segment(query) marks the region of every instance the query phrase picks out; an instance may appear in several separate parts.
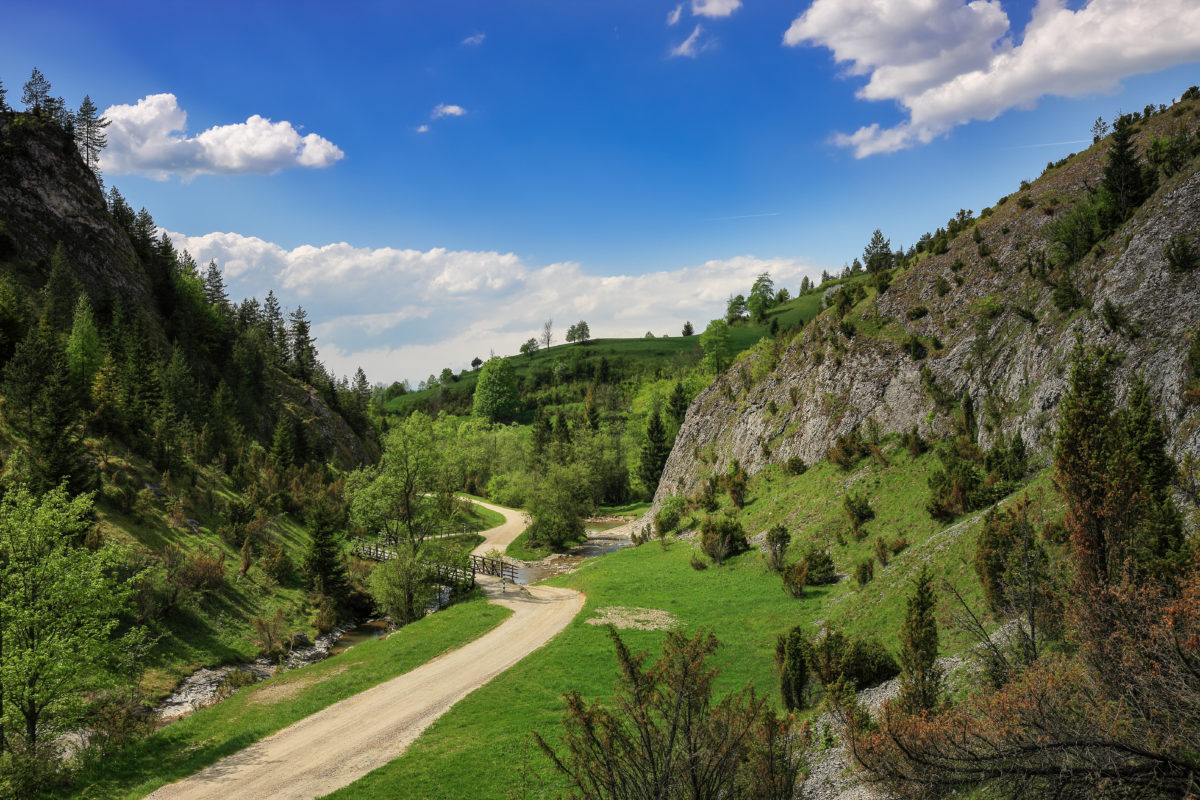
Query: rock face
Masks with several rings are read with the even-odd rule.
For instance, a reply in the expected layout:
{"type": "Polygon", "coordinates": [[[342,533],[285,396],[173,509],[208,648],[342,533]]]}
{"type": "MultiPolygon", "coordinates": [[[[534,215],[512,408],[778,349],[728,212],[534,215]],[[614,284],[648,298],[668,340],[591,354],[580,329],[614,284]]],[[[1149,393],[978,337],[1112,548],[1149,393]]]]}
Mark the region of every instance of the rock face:
{"type": "MultiPolygon", "coordinates": [[[[1171,272],[1163,250],[1174,235],[1200,236],[1200,165],[1195,161],[1161,185],[1131,219],[1071,269],[1072,284],[1084,297],[1084,308],[1065,313],[1055,306],[1052,281],[1034,275],[1027,262],[1041,253],[1054,263],[1050,226],[1103,179],[1104,143],[1055,167],[978,219],[979,242],[969,228],[951,241],[948,253],[927,257],[896,275],[885,293],[858,306],[847,317],[856,327],[848,338],[830,311],[820,316],[775,355],[763,348],[745,355],[693,401],[664,470],[655,499],[694,492],[705,475],[722,474],[734,458],[751,474],[795,456],[810,464],[824,457],[838,436],[872,423],[884,434],[919,429],[924,436],[940,437],[952,429],[951,405],[969,389],[979,416],[982,445],[1018,431],[1033,450],[1050,448],[1057,425],[1057,404],[1067,385],[1070,354],[1077,340],[1111,347],[1122,357],[1115,375],[1120,396],[1141,373],[1163,411],[1176,455],[1200,452],[1199,407],[1184,403],[1185,356],[1200,326],[1200,272],[1171,272]],[[1114,331],[1103,318],[1106,301],[1126,319],[1114,331]],[[915,335],[929,351],[916,361],[903,347],[915,335]]],[[[1197,107],[1182,121],[1169,112],[1149,119],[1139,135],[1139,149],[1177,123],[1196,129],[1197,107]]]]}
{"type": "Polygon", "coordinates": [[[30,288],[40,288],[49,274],[49,256],[61,241],[79,280],[93,297],[114,296],[140,308],[149,304],[150,286],[129,240],[110,215],[97,180],[79,156],[71,136],[54,125],[26,115],[0,115],[0,260],[13,260],[18,266],[15,277],[30,288]]]}

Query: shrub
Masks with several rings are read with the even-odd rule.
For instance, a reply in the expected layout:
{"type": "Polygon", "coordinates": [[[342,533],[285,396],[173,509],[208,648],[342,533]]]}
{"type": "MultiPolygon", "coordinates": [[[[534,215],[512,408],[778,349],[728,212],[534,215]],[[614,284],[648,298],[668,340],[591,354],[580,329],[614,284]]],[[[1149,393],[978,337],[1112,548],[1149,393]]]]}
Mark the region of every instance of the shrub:
{"type": "Polygon", "coordinates": [[[782,571],[786,564],[786,552],[791,540],[791,535],[784,525],[776,525],[769,530],[766,535],[767,557],[767,563],[774,571],[782,571]]]}
{"type": "Polygon", "coordinates": [[[736,517],[730,514],[724,514],[720,516],[710,515],[705,518],[701,526],[701,549],[718,565],[723,564],[724,560],[749,548],[743,527],[736,517]]]}
{"type": "Polygon", "coordinates": [[[854,683],[855,687],[860,690],[884,682],[899,674],[900,668],[896,661],[879,640],[873,637],[866,637],[861,639],[855,639],[849,642],[843,655],[841,666],[841,674],[854,683]]]}
{"type": "Polygon", "coordinates": [[[1018,203],[1019,207],[1026,210],[1032,208],[1034,204],[1033,200],[1027,195],[1021,195],[1018,199],[1018,203]]]}
{"type": "Polygon", "coordinates": [[[910,334],[905,341],[903,348],[906,353],[915,361],[919,361],[925,358],[927,354],[927,349],[917,336],[910,334]]]}
{"type": "Polygon", "coordinates": [[[737,459],[733,459],[728,468],[724,481],[725,487],[733,504],[739,509],[744,506],[746,498],[745,494],[746,490],[747,478],[745,471],[741,468],[740,463],[737,459]]]}
{"type": "Polygon", "coordinates": [[[668,534],[677,528],[681,520],[685,507],[684,499],[675,495],[666,498],[655,516],[655,531],[660,535],[668,534]]]}
{"type": "Polygon", "coordinates": [[[879,561],[880,565],[884,567],[888,566],[890,555],[889,549],[883,538],[875,539],[874,548],[874,552],[875,558],[879,561]]]}
{"type": "Polygon", "coordinates": [[[906,313],[907,319],[914,321],[925,317],[928,313],[928,308],[924,304],[910,308],[906,313]]]}
{"type": "Polygon", "coordinates": [[[837,437],[834,446],[827,454],[828,458],[845,470],[850,470],[859,459],[868,454],[868,450],[858,430],[855,429],[848,433],[837,437]]]}
{"type": "Polygon", "coordinates": [[[891,552],[894,555],[898,554],[907,548],[909,544],[906,537],[901,536],[894,539],[888,545],[891,552]]]}
{"type": "Polygon", "coordinates": [[[1173,237],[1164,249],[1164,256],[1171,270],[1177,272],[1186,272],[1195,270],[1200,264],[1200,253],[1190,238],[1182,234],[1173,237]]]}
{"type": "Polygon", "coordinates": [[[278,541],[272,541],[267,546],[259,563],[264,572],[273,580],[278,583],[283,584],[291,580],[294,574],[294,566],[287,553],[278,541]]]}
{"type": "Polygon", "coordinates": [[[874,559],[867,558],[858,562],[855,569],[855,579],[859,586],[864,586],[872,580],[874,576],[874,559]]]}
{"type": "Polygon", "coordinates": [[[793,456],[788,458],[785,464],[785,470],[790,474],[796,476],[802,475],[807,470],[807,466],[803,459],[798,456],[793,456]]]}
{"type": "Polygon", "coordinates": [[[708,562],[696,555],[692,555],[689,562],[693,570],[700,571],[708,569],[708,562]]]}
{"type": "Polygon", "coordinates": [[[808,562],[803,559],[786,566],[782,571],[783,586],[785,593],[794,598],[802,597],[808,581],[808,562]]]}
{"type": "Polygon", "coordinates": [[[928,446],[926,441],[919,433],[918,427],[915,424],[908,433],[904,434],[903,443],[910,454],[914,457],[918,457],[926,451],[928,446]]]}
{"type": "Polygon", "coordinates": [[[829,585],[835,583],[837,579],[835,566],[831,556],[827,550],[814,547],[807,550],[802,559],[806,569],[806,581],[808,585],[829,585]]]}
{"type": "Polygon", "coordinates": [[[949,282],[944,277],[940,276],[935,280],[935,292],[940,297],[944,297],[951,289],[949,282]]]}
{"type": "Polygon", "coordinates": [[[851,492],[844,496],[843,505],[844,513],[849,520],[853,529],[857,530],[865,523],[874,518],[875,514],[865,495],[851,492]]]}
{"type": "Polygon", "coordinates": [[[780,677],[781,698],[787,711],[793,711],[806,705],[808,697],[808,686],[810,679],[809,663],[811,659],[811,644],[802,626],[795,626],[788,632],[777,637],[775,658],[780,677]]]}

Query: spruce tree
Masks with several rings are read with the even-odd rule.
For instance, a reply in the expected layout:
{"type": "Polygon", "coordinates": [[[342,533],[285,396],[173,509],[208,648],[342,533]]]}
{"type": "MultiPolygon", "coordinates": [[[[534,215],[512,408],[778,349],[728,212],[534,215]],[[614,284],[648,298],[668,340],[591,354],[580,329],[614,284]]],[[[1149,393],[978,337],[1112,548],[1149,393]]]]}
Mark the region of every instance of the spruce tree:
{"type": "Polygon", "coordinates": [[[906,617],[901,632],[901,644],[900,661],[901,669],[899,702],[902,708],[912,714],[934,709],[940,704],[942,685],[942,674],[937,664],[938,646],[938,633],[935,615],[936,597],[928,567],[923,565],[917,576],[913,595],[907,601],[906,617]]]}
{"type": "Polygon", "coordinates": [[[653,493],[656,489],[670,451],[669,445],[667,441],[667,432],[657,407],[652,412],[647,424],[646,433],[646,439],[642,446],[639,467],[639,477],[647,488],[653,493]]]}
{"type": "Polygon", "coordinates": [[[52,337],[44,328],[36,325],[16,347],[12,356],[4,367],[3,389],[10,421],[21,435],[28,436],[33,427],[36,401],[48,365],[53,362],[54,349],[52,337]]]}
{"type": "Polygon", "coordinates": [[[308,524],[311,540],[304,564],[309,588],[332,599],[339,606],[344,604],[349,592],[349,580],[341,540],[340,531],[344,521],[344,513],[327,498],[322,498],[313,507],[308,516],[308,524]]]}
{"type": "Polygon", "coordinates": [[[598,430],[600,425],[600,415],[596,398],[596,387],[594,383],[589,386],[585,397],[584,408],[584,416],[588,428],[594,431],[598,430]]]}
{"type": "Polygon", "coordinates": [[[277,351],[281,351],[284,345],[286,337],[286,327],[281,307],[273,290],[269,290],[263,305],[263,317],[269,339],[275,346],[277,351]]]}
{"type": "Polygon", "coordinates": [[[223,313],[227,311],[229,303],[221,269],[214,258],[207,266],[204,278],[204,293],[207,302],[218,309],[223,313]]]}
{"type": "Polygon", "coordinates": [[[288,337],[291,350],[291,362],[296,376],[306,383],[312,381],[315,364],[315,342],[311,334],[310,325],[307,314],[302,307],[298,307],[289,317],[290,327],[288,337]]]}
{"type": "Polygon", "coordinates": [[[86,452],[82,440],[81,419],[73,385],[63,355],[55,352],[49,364],[43,366],[44,372],[35,401],[31,427],[29,431],[27,443],[30,460],[30,486],[37,493],[47,492],[65,479],[72,494],[77,494],[90,489],[92,482],[92,471],[85,459],[86,452]]]}
{"type": "Polygon", "coordinates": [[[81,289],[80,285],[74,275],[64,245],[59,241],[51,258],[51,267],[48,279],[42,290],[43,297],[42,320],[55,332],[66,332],[71,325],[74,313],[81,289]]]}
{"type": "Polygon", "coordinates": [[[1154,174],[1142,168],[1133,141],[1135,123],[1131,115],[1123,115],[1115,123],[1109,146],[1102,185],[1108,200],[1104,222],[1106,228],[1110,232],[1127,219],[1133,212],[1153,191],[1154,174]]]}
{"type": "Polygon", "coordinates": [[[790,712],[803,708],[807,702],[810,677],[809,662],[811,655],[811,646],[801,626],[796,626],[787,633],[779,635],[776,646],[776,660],[780,675],[780,684],[781,696],[785,710],[790,712]]]}
{"type": "Polygon", "coordinates": [[[689,404],[687,396],[681,381],[677,381],[668,404],[668,412],[677,425],[682,425],[686,415],[689,404]]]}
{"type": "Polygon", "coordinates": [[[100,153],[107,144],[107,138],[103,130],[110,125],[110,120],[99,115],[98,110],[89,95],[85,96],[75,116],[75,137],[78,149],[86,164],[94,172],[98,174],[99,170],[98,164],[100,153]]]}
{"type": "Polygon", "coordinates": [[[66,353],[71,382],[77,397],[88,400],[93,382],[102,362],[102,353],[99,333],[95,323],[91,304],[86,294],[81,293],[76,304],[71,332],[68,338],[66,353]]]}
{"type": "Polygon", "coordinates": [[[0,82],[0,113],[6,112],[9,110],[6,102],[6,90],[1,79],[0,82]]]}

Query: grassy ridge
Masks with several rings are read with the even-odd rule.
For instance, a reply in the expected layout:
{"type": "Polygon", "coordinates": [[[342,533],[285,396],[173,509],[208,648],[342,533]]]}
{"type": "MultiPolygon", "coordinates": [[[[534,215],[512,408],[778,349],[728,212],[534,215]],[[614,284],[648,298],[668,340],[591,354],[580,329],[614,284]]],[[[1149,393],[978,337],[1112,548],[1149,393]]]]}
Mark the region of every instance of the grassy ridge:
{"type": "Polygon", "coordinates": [[[330,705],[401,674],[483,635],[510,615],[510,610],[486,603],[482,595],[429,616],[382,639],[363,642],[346,653],[287,673],[240,691],[224,701],[170,725],[121,754],[91,768],[72,798],[139,798],[160,786],[180,779],[283,728],[330,705]]]}

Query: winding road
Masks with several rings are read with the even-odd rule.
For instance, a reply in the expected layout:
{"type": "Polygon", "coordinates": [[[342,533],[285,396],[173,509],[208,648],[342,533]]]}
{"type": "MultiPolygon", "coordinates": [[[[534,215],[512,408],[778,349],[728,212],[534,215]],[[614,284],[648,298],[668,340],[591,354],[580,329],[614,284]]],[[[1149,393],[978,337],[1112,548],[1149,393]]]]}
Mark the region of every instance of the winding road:
{"type": "MultiPolygon", "coordinates": [[[[478,583],[492,602],[514,610],[511,617],[484,636],[413,670],[328,707],[176,783],[162,787],[147,797],[157,800],[304,800],[326,795],[399,757],[418,735],[457,702],[546,643],[564,628],[583,607],[584,596],[576,591],[545,586],[510,586],[502,593],[500,579],[480,575],[478,583]]],[[[485,540],[474,552],[480,556],[493,549],[503,550],[525,527],[523,513],[478,501],[472,501],[503,515],[506,523],[483,532],[485,540]]]]}

